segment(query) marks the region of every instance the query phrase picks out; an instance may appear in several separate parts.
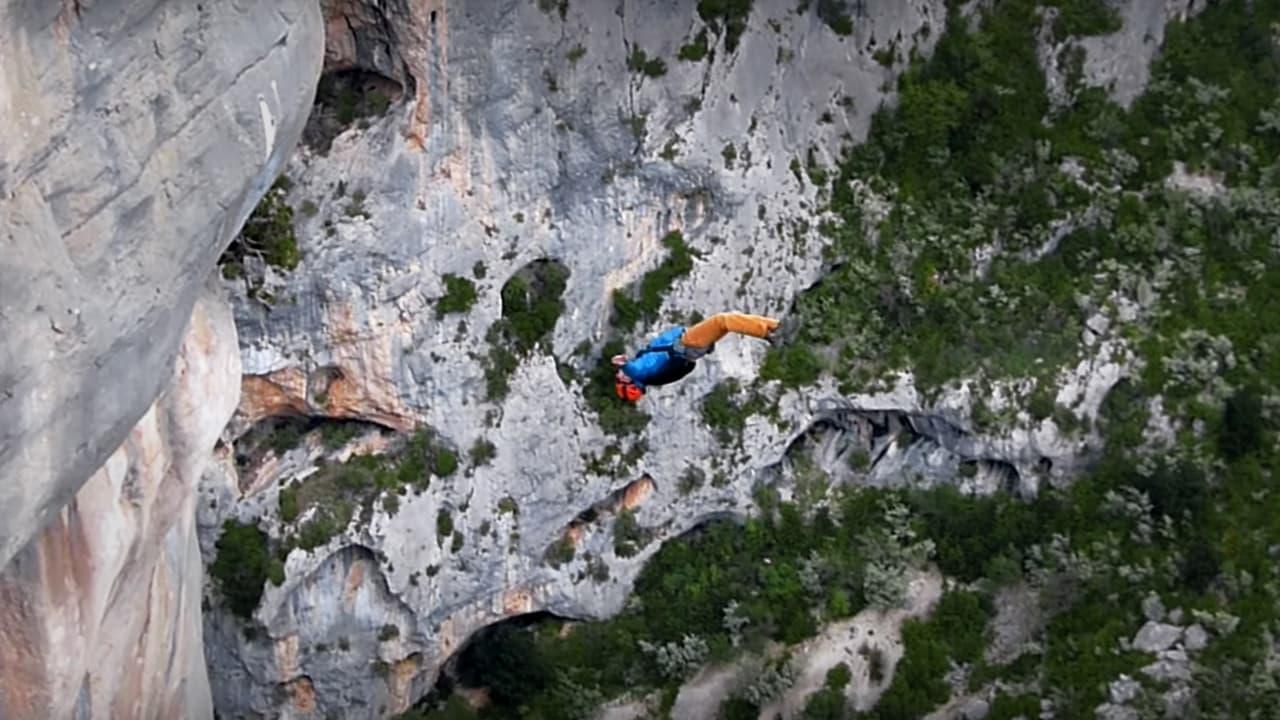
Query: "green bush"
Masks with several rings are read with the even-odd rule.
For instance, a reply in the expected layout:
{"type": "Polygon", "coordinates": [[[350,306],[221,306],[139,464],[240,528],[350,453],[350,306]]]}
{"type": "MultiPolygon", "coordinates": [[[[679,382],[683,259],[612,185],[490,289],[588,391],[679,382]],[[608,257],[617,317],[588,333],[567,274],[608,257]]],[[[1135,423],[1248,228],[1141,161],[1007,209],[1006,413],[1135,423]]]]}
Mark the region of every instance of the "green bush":
{"type": "Polygon", "coordinates": [[[502,288],[502,313],[505,320],[504,334],[514,345],[517,352],[529,352],[533,347],[551,334],[564,308],[562,297],[565,290],[570,273],[567,267],[559,261],[545,259],[532,262],[522,268],[502,288]]]}
{"type": "Polygon", "coordinates": [[[300,263],[300,255],[293,223],[293,208],[285,202],[287,179],[282,175],[271,188],[265,193],[237,236],[224,252],[219,261],[223,268],[224,277],[228,274],[228,267],[237,268],[229,272],[238,277],[247,255],[259,256],[268,264],[284,270],[292,270],[300,263]]]}
{"type": "Polygon", "coordinates": [[[496,455],[496,448],[493,443],[482,437],[475,440],[469,453],[469,458],[472,466],[477,467],[488,465],[496,455]]]}
{"type": "Polygon", "coordinates": [[[649,77],[659,77],[665,74],[667,69],[664,61],[659,58],[649,58],[644,50],[640,46],[635,46],[627,61],[628,69],[636,72],[640,72],[649,77]]]}
{"type": "Polygon", "coordinates": [[[725,50],[731,54],[736,50],[740,36],[745,31],[752,7],[752,0],[699,0],[697,8],[700,17],[716,34],[723,33],[725,40],[725,50]]]}
{"type": "Polygon", "coordinates": [[[399,90],[386,78],[358,70],[323,73],[316,89],[315,105],[310,114],[303,136],[305,142],[322,153],[328,153],[334,138],[353,125],[358,123],[361,128],[367,128],[375,117],[385,115],[399,90]]]}
{"type": "Polygon", "coordinates": [[[640,551],[648,541],[647,534],[637,523],[633,510],[623,509],[618,512],[614,525],[614,545],[615,553],[620,557],[631,557],[640,551]]]}
{"type": "Polygon", "coordinates": [[[267,535],[252,524],[242,524],[234,520],[226,520],[223,525],[223,531],[216,543],[216,556],[209,568],[209,573],[217,582],[229,609],[239,617],[249,619],[260,602],[265,583],[269,577],[283,579],[283,569],[277,559],[272,556],[268,549],[267,535]]]}
{"type": "Polygon", "coordinates": [[[826,675],[825,682],[825,687],[835,690],[841,690],[846,687],[851,680],[852,676],[849,666],[845,663],[841,662],[829,669],[826,675]]]}
{"type": "Polygon", "coordinates": [[[503,317],[488,332],[490,350],[485,364],[486,386],[486,399],[501,400],[509,392],[509,379],[518,366],[520,356],[528,354],[540,343],[546,342],[564,309],[563,296],[570,273],[567,267],[559,261],[544,259],[529,263],[514,274],[504,285],[501,292],[503,317]]]}
{"type": "Polygon", "coordinates": [[[817,11],[820,18],[837,34],[843,36],[848,36],[852,34],[854,28],[853,21],[849,13],[845,0],[818,0],[817,11]]]}
{"type": "Polygon", "coordinates": [[[379,632],[378,637],[379,641],[386,642],[398,638],[400,635],[400,630],[397,625],[388,623],[382,626],[379,632]]]}
{"type": "Polygon", "coordinates": [[[870,715],[885,720],[921,717],[948,699],[951,693],[943,679],[949,667],[948,658],[958,663],[972,661],[980,655],[983,645],[983,632],[988,618],[974,594],[962,592],[949,592],[942,597],[930,620],[907,620],[902,627],[904,654],[896,669],[893,681],[870,715]]]}
{"type": "Polygon", "coordinates": [[[736,148],[731,141],[725,145],[721,152],[722,157],[724,161],[724,166],[726,170],[732,170],[738,156],[736,148]]]}
{"type": "Polygon", "coordinates": [[[690,465],[680,477],[678,489],[682,495],[687,495],[702,487],[706,481],[706,473],[699,468],[690,465]]]}
{"type": "Polygon", "coordinates": [[[912,511],[920,519],[926,536],[934,540],[936,545],[936,562],[946,575],[970,582],[982,577],[991,558],[1026,548],[1048,539],[1049,529],[1043,520],[1052,510],[1052,501],[1043,498],[1031,504],[1000,494],[989,496],[965,496],[951,486],[945,485],[910,496],[912,511]],[[984,532],[973,532],[980,526],[984,532]]]}
{"type": "Polygon", "coordinates": [[[447,477],[453,474],[457,470],[458,464],[457,456],[453,451],[446,448],[436,448],[432,469],[435,474],[440,477],[447,477]]]}
{"type": "Polygon", "coordinates": [[[704,28],[695,37],[692,41],[681,46],[677,55],[680,60],[695,62],[699,62],[706,58],[709,52],[707,33],[704,28]]]}
{"type": "Polygon", "coordinates": [[[800,716],[801,720],[844,720],[851,716],[847,707],[847,699],[842,691],[828,687],[824,687],[811,694],[808,698],[800,716]]]}
{"type": "Polygon", "coordinates": [[[725,445],[740,444],[747,418],[764,410],[763,401],[756,395],[743,402],[737,402],[735,398],[739,391],[738,383],[732,379],[718,383],[701,401],[701,415],[704,421],[715,433],[720,443],[725,445]]]}
{"type": "Polygon", "coordinates": [[[1233,461],[1257,452],[1264,447],[1264,421],[1262,411],[1261,392],[1255,386],[1236,391],[1226,402],[1219,434],[1219,447],[1226,458],[1233,461]]]}
{"type": "Polygon", "coordinates": [[[1014,720],[1018,718],[1038,718],[1041,711],[1040,698],[1033,694],[1012,696],[999,693],[994,699],[990,706],[990,710],[986,720],[1014,720]]]}
{"type": "Polygon", "coordinates": [[[436,524],[436,528],[438,539],[442,543],[444,538],[450,538],[454,530],[453,518],[449,510],[445,509],[438,510],[436,524]]]}
{"type": "Polygon", "coordinates": [[[613,295],[614,307],[612,323],[619,331],[628,332],[638,323],[643,322],[648,323],[656,319],[664,296],[677,279],[687,275],[692,271],[693,261],[697,254],[686,244],[682,233],[677,230],[666,234],[661,241],[668,251],[668,255],[658,267],[644,275],[638,284],[638,289],[616,290],[613,295]]]}
{"type": "Polygon", "coordinates": [[[485,364],[486,398],[491,401],[499,401],[506,397],[510,388],[510,377],[518,367],[519,357],[504,345],[491,345],[485,364]]]}
{"type": "Polygon", "coordinates": [[[574,560],[576,553],[576,548],[572,539],[566,534],[555,541],[548,549],[546,556],[547,562],[553,567],[557,568],[574,560]]]}
{"type": "Polygon", "coordinates": [[[786,387],[798,387],[816,382],[824,367],[821,360],[808,346],[798,345],[769,348],[759,374],[760,378],[766,380],[778,380],[786,387]]]}
{"type": "Polygon", "coordinates": [[[1028,401],[1027,409],[1033,420],[1040,421],[1053,416],[1056,406],[1054,389],[1051,384],[1043,383],[1036,387],[1028,401]]]}
{"type": "Polygon", "coordinates": [[[326,544],[335,536],[345,530],[353,516],[354,510],[350,502],[342,501],[335,506],[317,507],[309,520],[300,528],[297,539],[297,547],[303,550],[309,551],[326,544]]]}
{"type": "Polygon", "coordinates": [[[474,284],[470,279],[450,274],[446,274],[442,277],[446,292],[437,302],[436,307],[437,318],[452,313],[466,313],[478,299],[474,284]]]}
{"type": "Polygon", "coordinates": [[[322,443],[324,447],[330,450],[335,450],[341,448],[360,434],[362,426],[359,422],[324,422],[320,427],[322,443]]]}
{"type": "Polygon", "coordinates": [[[479,720],[479,716],[471,706],[461,695],[453,694],[443,704],[436,707],[416,707],[404,713],[394,716],[394,720],[479,720]]]}
{"type": "Polygon", "coordinates": [[[1071,36],[1085,36],[1109,34],[1120,30],[1122,25],[1118,12],[1105,0],[1044,0],[1047,5],[1056,6],[1059,13],[1053,27],[1055,40],[1060,41],[1071,36]]]}
{"type": "Polygon", "coordinates": [[[297,489],[293,487],[283,487],[279,490],[278,501],[280,519],[286,523],[292,523],[298,516],[300,511],[297,496],[297,489]]]}
{"type": "Polygon", "coordinates": [[[559,16],[562,21],[566,19],[569,2],[569,0],[537,0],[537,4],[540,10],[549,14],[555,11],[559,16]]]}
{"type": "Polygon", "coordinates": [[[265,445],[270,448],[279,456],[297,447],[301,442],[303,438],[302,426],[297,422],[290,420],[283,420],[274,425],[265,438],[265,445]]]}
{"type": "Polygon", "coordinates": [[[1145,440],[1145,428],[1149,415],[1146,405],[1147,398],[1142,392],[1141,385],[1128,379],[1123,378],[1114,384],[1104,397],[1099,410],[1100,428],[1105,434],[1109,445],[1116,448],[1136,448],[1145,440]]]}
{"type": "Polygon", "coordinates": [[[736,696],[731,696],[723,700],[717,711],[716,720],[757,720],[760,714],[760,707],[743,698],[736,696]]]}
{"type": "MultiPolygon", "coordinates": [[[[431,470],[442,476],[456,471],[457,459],[453,451],[443,445],[428,427],[409,436],[399,447],[393,446],[386,455],[354,455],[342,463],[325,464],[309,477],[281,490],[281,520],[290,524],[313,508],[317,511],[298,529],[297,546],[307,551],[326,544],[333,536],[344,531],[359,508],[365,518],[378,498],[383,496],[383,510],[394,515],[400,504],[396,494],[403,494],[410,487],[429,488],[431,470]]],[[[332,424],[336,428],[359,428],[358,423],[332,424]]]]}

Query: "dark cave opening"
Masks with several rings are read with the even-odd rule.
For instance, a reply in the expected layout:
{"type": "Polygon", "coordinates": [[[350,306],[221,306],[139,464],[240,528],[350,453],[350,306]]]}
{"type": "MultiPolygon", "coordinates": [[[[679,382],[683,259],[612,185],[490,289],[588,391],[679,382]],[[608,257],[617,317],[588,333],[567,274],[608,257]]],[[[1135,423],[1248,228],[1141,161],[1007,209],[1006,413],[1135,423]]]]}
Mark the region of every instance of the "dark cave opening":
{"type": "Polygon", "coordinates": [[[303,143],[322,153],[327,153],[336,137],[354,125],[366,129],[377,119],[386,115],[404,96],[404,87],[398,82],[382,74],[362,69],[347,69],[327,72],[321,76],[316,92],[314,104],[303,133],[303,143]]]}
{"type": "Polygon", "coordinates": [[[474,632],[443,666],[433,688],[413,706],[407,717],[437,717],[460,718],[475,717],[474,712],[485,707],[515,710],[523,700],[545,692],[557,678],[553,662],[540,648],[536,640],[538,633],[562,633],[575,621],[548,612],[542,611],[515,616],[492,624],[474,632]]]}

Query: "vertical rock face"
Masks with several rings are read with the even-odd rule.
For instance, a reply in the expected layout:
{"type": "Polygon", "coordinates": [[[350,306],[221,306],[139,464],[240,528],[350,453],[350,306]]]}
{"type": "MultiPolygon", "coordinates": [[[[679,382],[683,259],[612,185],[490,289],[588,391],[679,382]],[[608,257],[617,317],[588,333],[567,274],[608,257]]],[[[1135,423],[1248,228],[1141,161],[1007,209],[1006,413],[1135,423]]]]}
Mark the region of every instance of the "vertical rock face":
{"type": "Polygon", "coordinates": [[[1072,50],[1082,51],[1080,69],[1087,85],[1105,88],[1113,100],[1124,107],[1129,107],[1145,88],[1150,77],[1150,66],[1163,42],[1166,29],[1170,22],[1182,21],[1203,11],[1208,4],[1203,0],[1165,0],[1159,1],[1136,1],[1116,5],[1121,27],[1117,32],[1096,36],[1067,38],[1055,43],[1050,38],[1049,25],[1045,27],[1039,52],[1051,96],[1058,101],[1069,91],[1066,86],[1064,60],[1072,50]]]}
{"type": "Polygon", "coordinates": [[[179,3],[132,0],[3,0],[0,4],[0,252],[0,482],[0,568],[67,504],[82,485],[119,446],[162,389],[202,281],[290,154],[305,121],[321,65],[323,36],[315,0],[179,3]]]}
{"type": "MultiPolygon", "coordinates": [[[[962,384],[931,400],[920,396],[909,377],[893,388],[848,397],[832,381],[780,396],[777,417],[751,416],[725,441],[698,412],[718,382],[756,378],[764,344],[730,337],[680,384],[655,390],[643,403],[652,420],[644,430],[622,440],[604,433],[585,395],[585,377],[605,339],[617,335],[632,347],[663,326],[724,309],[779,314],[824,271],[816,183],[843,142],[861,140],[908,58],[931,52],[955,4],[932,0],[808,3],[756,0],[736,43],[709,27],[693,1],[433,2],[325,1],[327,79],[341,90],[321,99],[318,116],[348,117],[315,125],[287,168],[303,256],[296,270],[232,279],[246,380],[233,434],[282,415],[364,420],[399,432],[427,424],[458,452],[491,442],[494,457],[394,499],[372,500],[345,526],[287,554],[285,583],[266,586],[248,631],[217,605],[205,618],[215,705],[227,714],[261,717],[381,717],[404,709],[476,628],[513,615],[539,611],[586,617],[617,612],[641,567],[661,543],[711,518],[747,513],[754,483],[772,481],[791,451],[805,451],[842,481],[958,483],[977,493],[1004,488],[1034,492],[1040,479],[1067,477],[1089,452],[1087,439],[1065,436],[1050,419],[996,437],[985,437],[969,423],[976,387],[962,384]],[[548,259],[568,270],[562,315],[536,349],[520,357],[506,393],[490,394],[485,365],[504,308],[503,287],[525,269],[548,259]],[[639,281],[669,255],[659,238],[678,229],[692,250],[689,272],[664,289],[660,316],[621,332],[611,321],[613,293],[639,281]],[[619,507],[634,511],[644,547],[619,554],[615,525],[619,507]],[[851,13],[852,33],[841,36],[819,15],[838,5],[851,13]],[[475,304],[440,305],[461,280],[474,284],[475,304]],[[593,573],[592,561],[608,565],[606,580],[593,573]]],[[[230,466],[209,474],[206,552],[228,514],[266,529],[275,547],[307,521],[306,509],[286,523],[277,512],[280,483],[301,494],[320,454],[331,465],[346,458],[313,439],[236,477],[230,466]]],[[[1091,417],[1125,361],[1118,347],[1083,359],[1057,391],[1091,417]]],[[[872,216],[890,206],[867,188],[852,188],[872,216]]],[[[1128,38],[1150,14],[1125,13],[1128,38]]]]}
{"type": "MultiPolygon", "coordinates": [[[[317,137],[289,163],[289,203],[297,209],[302,263],[284,275],[267,268],[235,306],[246,379],[236,432],[264,419],[295,414],[365,420],[399,431],[428,424],[463,457],[463,469],[397,499],[392,514],[375,508],[321,546],[288,554],[284,585],[267,584],[249,633],[212,598],[206,630],[215,705],[223,714],[259,717],[382,717],[405,709],[475,630],[504,617],[545,610],[571,616],[601,616],[619,610],[635,576],[660,543],[710,518],[747,512],[755,470],[779,460],[810,412],[795,396],[784,401],[779,424],[754,416],[744,431],[746,452],[722,446],[698,413],[699,399],[720,381],[754,377],[766,345],[730,337],[681,384],[653,392],[644,407],[654,418],[645,433],[622,441],[604,434],[584,398],[583,377],[611,328],[611,295],[660,265],[668,251],[658,239],[678,228],[696,253],[691,271],[667,292],[664,317],[624,337],[632,345],[662,322],[723,309],[782,314],[796,293],[822,273],[821,238],[813,221],[814,187],[804,168],[831,165],[842,136],[860,140],[911,52],[928,53],[946,23],[944,1],[848,3],[855,30],[845,37],[790,0],[753,2],[747,28],[734,47],[710,31],[707,57],[685,62],[676,55],[706,27],[695,2],[326,2],[328,82],[355,77],[386,94],[381,110],[317,137]],[[510,278],[545,259],[568,270],[562,316],[537,349],[521,360],[504,398],[486,398],[487,332],[503,312],[502,288],[510,278]],[[461,313],[437,315],[447,273],[475,282],[477,302],[461,313]],[[623,507],[633,510],[647,543],[618,555],[612,528],[623,507]],[[638,441],[649,449],[626,471],[600,471],[611,453],[638,441]],[[486,440],[497,448],[490,463],[468,468],[467,450],[486,440]],[[663,75],[634,67],[637,51],[666,62],[663,75]],[[679,479],[691,465],[704,473],[700,487],[682,492],[679,479]],[[574,544],[575,559],[553,566],[547,549],[574,544]],[[588,578],[588,558],[609,565],[609,580],[588,578]],[[445,515],[456,532],[437,536],[445,515]],[[734,476],[720,483],[713,461],[734,476]]],[[[201,544],[210,550],[225,514],[258,524],[280,541],[285,531],[276,515],[278,483],[304,477],[315,443],[272,465],[284,475],[252,471],[238,482],[213,472],[205,491],[217,502],[201,544]]],[[[345,100],[322,94],[316,118],[345,100]]]]}
{"type": "Polygon", "coordinates": [[[225,300],[196,301],[218,255],[232,238],[294,148],[309,111],[322,61],[323,35],[315,0],[179,3],[136,0],[4,0],[0,2],[0,305],[0,718],[209,717],[212,712],[199,623],[202,571],[195,529],[195,487],[209,453],[237,402],[240,370],[235,331],[225,300]]]}
{"type": "Polygon", "coordinates": [[[162,392],[106,463],[0,573],[0,718],[208,718],[213,714],[204,658],[200,618],[203,573],[195,525],[196,486],[216,440],[238,402],[240,365],[234,324],[226,301],[211,293],[197,301],[171,375],[162,392]]]}

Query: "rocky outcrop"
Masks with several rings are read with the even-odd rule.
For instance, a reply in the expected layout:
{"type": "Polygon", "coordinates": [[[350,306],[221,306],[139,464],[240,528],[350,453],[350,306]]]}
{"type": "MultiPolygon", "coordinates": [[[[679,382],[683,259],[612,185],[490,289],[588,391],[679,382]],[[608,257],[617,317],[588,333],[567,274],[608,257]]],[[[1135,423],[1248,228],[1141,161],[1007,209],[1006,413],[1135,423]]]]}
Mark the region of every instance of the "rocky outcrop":
{"type": "Polygon", "coordinates": [[[951,383],[927,399],[920,394],[909,372],[900,374],[893,387],[877,392],[841,395],[833,382],[823,381],[812,391],[820,397],[806,407],[807,427],[791,441],[787,454],[824,470],[834,481],[866,485],[927,487],[942,483],[956,484],[964,492],[986,494],[1002,490],[1023,497],[1035,496],[1044,482],[1061,486],[1084,470],[1102,448],[1097,432],[1072,430],[1069,425],[1093,426],[1108,391],[1130,371],[1134,359],[1122,340],[1102,328],[1092,336],[1089,353],[1053,378],[1054,404],[1067,409],[1067,415],[1037,419],[1019,408],[1036,384],[1032,381],[981,384],[967,379],[951,383]],[[1011,420],[988,427],[976,427],[974,405],[988,402],[1011,420]]]}
{"type": "Polygon", "coordinates": [[[212,711],[200,622],[203,571],[196,532],[196,486],[216,440],[238,400],[240,365],[230,308],[215,292],[196,302],[217,259],[293,151],[311,104],[323,56],[320,13],[313,0],[238,3],[48,2],[0,2],[0,184],[0,410],[0,680],[0,716],[76,718],[211,717],[212,711]]]}
{"type": "Polygon", "coordinates": [[[7,0],[0,8],[0,202],[0,369],[0,568],[60,511],[126,438],[162,390],[204,278],[291,153],[308,113],[320,68],[323,37],[315,1],[181,4],[112,0],[43,2],[7,0]]]}
{"type": "Polygon", "coordinates": [[[215,441],[237,404],[240,368],[234,324],[226,301],[214,293],[197,301],[172,373],[162,392],[120,446],[43,531],[30,541],[0,573],[0,718],[212,718],[200,622],[203,572],[195,525],[196,487],[215,441]]]}
{"type": "MultiPolygon", "coordinates": [[[[1088,431],[1071,435],[1054,419],[1019,416],[1000,432],[971,423],[975,396],[1009,416],[1032,387],[951,386],[938,398],[922,398],[908,378],[892,390],[849,397],[830,382],[793,393],[767,387],[777,413],[749,415],[733,438],[712,431],[698,412],[705,397],[719,382],[755,379],[765,345],[729,338],[688,379],[646,397],[649,425],[635,437],[610,437],[597,424],[585,381],[605,340],[614,336],[611,296],[664,262],[664,234],[679,229],[692,250],[692,269],[665,291],[660,316],[619,337],[632,347],[663,324],[725,308],[780,314],[825,271],[813,209],[820,203],[806,169],[832,165],[832,149],[862,139],[906,58],[930,51],[946,24],[947,2],[933,1],[845,3],[855,16],[851,36],[838,35],[809,4],[756,1],[736,48],[711,30],[705,58],[687,62],[676,54],[707,28],[693,2],[409,4],[336,1],[325,4],[329,44],[323,96],[307,142],[287,167],[301,241],[302,263],[286,274],[264,265],[232,281],[246,378],[232,437],[284,415],[363,421],[400,431],[427,426],[459,451],[492,442],[494,457],[396,496],[392,511],[383,497],[320,546],[288,553],[284,584],[266,587],[249,632],[216,604],[207,620],[215,704],[227,714],[379,717],[402,710],[475,629],[510,616],[542,610],[578,618],[616,613],[641,567],[662,542],[712,518],[747,514],[756,485],[776,482],[784,493],[801,450],[846,482],[953,482],[972,492],[1035,492],[1042,481],[1063,482],[1097,450],[1088,431]],[[568,270],[563,315],[532,352],[519,358],[506,394],[490,396],[485,367],[503,310],[502,287],[523,269],[546,259],[568,270]],[[643,547],[619,554],[615,528],[623,505],[633,512],[643,547]],[[473,305],[453,294],[467,282],[476,289],[473,305]],[[392,641],[374,641],[388,623],[398,628],[392,641]]],[[[204,486],[212,502],[202,545],[211,550],[224,516],[257,523],[280,542],[287,531],[277,512],[280,482],[307,482],[322,452],[314,438],[255,467],[222,466],[204,486]]],[[[1058,378],[1055,400],[1086,425],[1129,362],[1122,343],[1103,329],[1091,332],[1082,361],[1058,378]]]]}
{"type": "MultiPolygon", "coordinates": [[[[326,83],[361,74],[348,127],[319,126],[285,171],[294,183],[287,199],[299,212],[302,263],[286,274],[267,267],[227,283],[243,293],[236,310],[246,377],[236,436],[266,418],[294,415],[363,420],[396,430],[428,426],[463,454],[481,440],[494,443],[494,458],[396,498],[394,513],[379,504],[319,548],[289,552],[283,586],[267,586],[249,637],[218,602],[206,621],[215,704],[225,714],[306,716],[333,713],[375,718],[404,709],[473,631],[505,617],[544,610],[571,617],[599,617],[619,610],[637,572],[662,542],[714,517],[746,513],[758,471],[779,461],[813,410],[799,395],[784,398],[777,421],[749,417],[742,435],[747,457],[720,442],[698,415],[699,399],[721,380],[754,378],[766,346],[730,338],[685,381],[645,399],[652,420],[643,435],[618,440],[602,432],[584,396],[584,380],[610,327],[610,295],[659,265],[667,251],[658,238],[678,228],[696,253],[693,270],[665,295],[666,317],[726,308],[782,314],[797,292],[822,274],[821,238],[811,224],[815,190],[799,166],[830,163],[842,136],[859,139],[911,51],[927,52],[946,22],[944,2],[868,3],[851,36],[836,35],[815,13],[788,2],[756,2],[736,50],[711,32],[708,58],[682,62],[676,53],[705,27],[692,0],[678,3],[568,3],[564,13],[521,1],[407,8],[398,3],[326,3],[330,39],[326,83]],[[548,337],[517,365],[505,397],[487,399],[485,369],[490,327],[503,315],[501,289],[510,277],[543,258],[568,269],[563,313],[548,337]],[[474,282],[477,301],[460,313],[437,313],[447,274],[474,282]],[[621,507],[634,513],[642,542],[633,556],[616,553],[614,530],[621,507]],[[627,67],[637,50],[666,62],[663,74],[627,67]],[[447,514],[457,535],[436,537],[440,515],[447,514]],[[385,624],[397,626],[394,641],[377,641],[385,624]],[[573,558],[552,558],[569,538],[573,558]],[[692,466],[702,482],[680,482],[692,466]],[[617,458],[644,447],[629,465],[617,458]],[[607,564],[607,580],[590,571],[607,564]]],[[[223,467],[205,486],[218,511],[202,521],[210,549],[224,516],[257,522],[278,538],[277,483],[310,474],[310,443],[278,460],[275,483],[256,468],[223,467]]],[[[622,338],[635,344],[656,322],[622,338]]]]}
{"type": "MultiPolygon", "coordinates": [[[[1128,108],[1142,93],[1150,79],[1150,65],[1163,43],[1166,29],[1171,22],[1183,22],[1206,8],[1207,0],[1138,0],[1115,5],[1121,27],[1114,33],[1084,37],[1059,38],[1055,43],[1051,37],[1050,22],[1045,25],[1040,52],[1041,63],[1045,71],[1051,97],[1062,99],[1073,91],[1067,79],[1070,74],[1078,72],[1080,80],[1087,86],[1104,88],[1116,103],[1128,108]]],[[[1050,17],[1056,17],[1057,10],[1050,9],[1050,17]]]]}

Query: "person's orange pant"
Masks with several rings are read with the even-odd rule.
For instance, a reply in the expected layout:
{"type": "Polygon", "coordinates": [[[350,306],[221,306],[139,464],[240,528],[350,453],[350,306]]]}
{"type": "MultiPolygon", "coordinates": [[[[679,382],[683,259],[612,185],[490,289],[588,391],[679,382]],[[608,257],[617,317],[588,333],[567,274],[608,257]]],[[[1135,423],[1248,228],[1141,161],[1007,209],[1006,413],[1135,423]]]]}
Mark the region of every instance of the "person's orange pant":
{"type": "Polygon", "coordinates": [[[696,350],[707,350],[726,335],[731,332],[759,338],[764,338],[779,325],[779,321],[769,317],[733,312],[727,312],[714,315],[688,328],[681,338],[680,344],[686,348],[696,350]]]}

